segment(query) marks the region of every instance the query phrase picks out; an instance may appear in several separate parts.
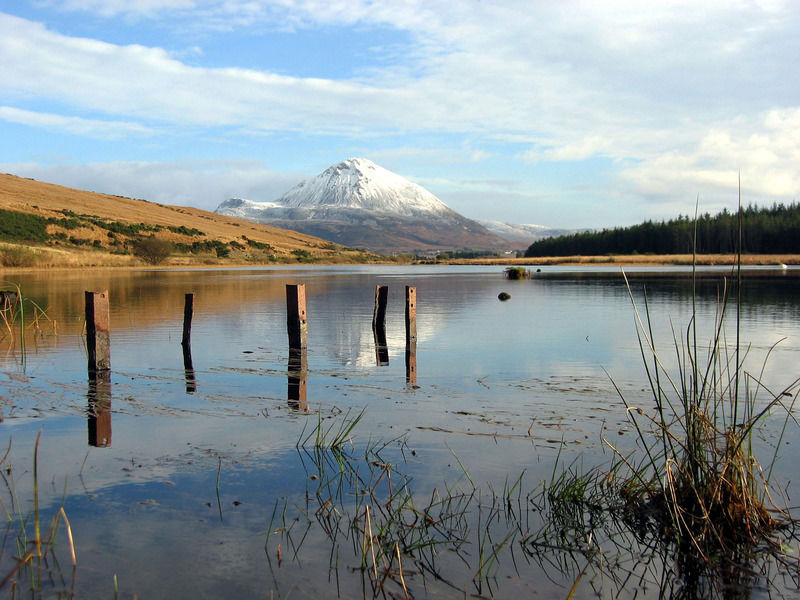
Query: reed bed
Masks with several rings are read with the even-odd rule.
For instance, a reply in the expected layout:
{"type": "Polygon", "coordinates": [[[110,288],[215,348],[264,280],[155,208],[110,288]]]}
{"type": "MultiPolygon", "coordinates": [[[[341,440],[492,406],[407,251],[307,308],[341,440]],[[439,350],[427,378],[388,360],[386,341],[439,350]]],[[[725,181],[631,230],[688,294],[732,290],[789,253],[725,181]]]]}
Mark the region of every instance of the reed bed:
{"type": "Polygon", "coordinates": [[[11,597],[24,596],[33,598],[58,597],[74,597],[77,562],[73,532],[63,504],[56,509],[49,520],[49,527],[44,529],[43,515],[39,505],[39,476],[38,459],[41,436],[41,430],[37,436],[34,450],[32,495],[33,511],[28,512],[22,508],[13,477],[14,470],[8,462],[11,451],[11,441],[0,463],[0,476],[5,486],[6,494],[0,497],[0,506],[7,521],[0,553],[0,564],[10,565],[0,584],[0,590],[10,590],[11,597]],[[64,570],[58,556],[67,550],[72,570],[64,570]],[[59,534],[63,526],[65,540],[61,541],[59,534]]]}
{"type": "Polygon", "coordinates": [[[796,539],[796,519],[791,516],[787,501],[771,480],[780,445],[790,424],[798,424],[793,410],[800,379],[795,378],[778,391],[761,381],[772,347],[757,372],[746,368],[747,350],[739,338],[739,314],[729,328],[727,320],[730,291],[727,280],[723,281],[710,342],[699,343],[696,309],[684,331],[673,333],[674,360],[668,361],[655,346],[645,290],[645,313],[641,313],[628,286],[634,309],[639,345],[652,397],[649,406],[628,400],[618,388],[619,395],[636,430],[641,450],[638,456],[625,454],[606,441],[617,457],[602,484],[623,503],[619,509],[657,535],[658,541],[671,551],[684,568],[703,574],[699,578],[709,581],[710,571],[723,572],[738,569],[765,551],[784,560],[785,538],[796,539]],[[755,434],[768,418],[779,420],[779,439],[763,464],[757,456],[755,434]]]}
{"type": "Polygon", "coordinates": [[[432,490],[419,490],[405,471],[407,439],[355,444],[355,430],[364,413],[342,415],[340,423],[328,423],[320,417],[310,431],[304,431],[296,446],[310,482],[303,507],[276,501],[265,544],[268,556],[299,561],[304,542],[320,530],[330,545],[329,569],[338,584],[347,571],[360,575],[365,597],[426,597],[433,583],[461,594],[487,598],[501,592],[503,579],[523,580],[534,566],[560,584],[569,599],[590,584],[594,592],[621,594],[654,587],[662,597],[697,598],[745,597],[754,589],[777,590],[800,589],[800,573],[793,550],[800,541],[795,520],[775,476],[778,450],[796,422],[795,400],[800,378],[776,389],[763,380],[771,349],[755,370],[749,369],[748,352],[739,336],[739,317],[727,320],[731,297],[741,289],[722,279],[718,307],[712,323],[701,326],[695,306],[684,329],[674,329],[667,357],[657,349],[645,290],[643,312],[628,285],[648,392],[630,399],[614,384],[637,437],[635,446],[624,450],[603,439],[612,459],[605,466],[583,470],[579,457],[565,466],[560,455],[549,480],[527,486],[524,473],[506,480],[501,490],[475,481],[456,455],[462,475],[432,490]],[[757,434],[769,425],[773,441],[757,434]],[[699,341],[703,330],[712,332],[709,341],[699,341]]]}

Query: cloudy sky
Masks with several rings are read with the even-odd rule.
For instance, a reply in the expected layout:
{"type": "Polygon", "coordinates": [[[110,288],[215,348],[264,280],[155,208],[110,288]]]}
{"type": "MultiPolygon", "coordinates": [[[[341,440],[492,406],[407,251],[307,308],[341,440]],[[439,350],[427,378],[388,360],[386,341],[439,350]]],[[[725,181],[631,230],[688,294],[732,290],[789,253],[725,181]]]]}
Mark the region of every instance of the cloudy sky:
{"type": "Polygon", "coordinates": [[[80,188],[210,209],[232,196],[271,201],[301,180],[347,158],[361,155],[424,186],[464,216],[558,227],[606,227],[693,213],[697,196],[703,213],[736,207],[739,173],[745,204],[800,201],[800,3],[795,0],[654,1],[434,0],[0,0],[0,171],[80,188]]]}

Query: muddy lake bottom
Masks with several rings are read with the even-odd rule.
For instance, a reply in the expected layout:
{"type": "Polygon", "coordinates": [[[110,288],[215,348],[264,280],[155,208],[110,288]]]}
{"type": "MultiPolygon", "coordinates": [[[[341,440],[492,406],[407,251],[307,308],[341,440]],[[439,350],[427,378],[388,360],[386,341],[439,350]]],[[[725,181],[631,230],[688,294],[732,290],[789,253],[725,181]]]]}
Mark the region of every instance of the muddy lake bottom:
{"type": "MultiPolygon", "coordinates": [[[[615,597],[688,597],[675,563],[613,517],[557,512],[541,491],[560,475],[610,465],[615,449],[626,454],[642,450],[619,393],[632,405],[652,409],[653,399],[642,361],[630,295],[618,267],[547,267],[527,281],[505,281],[502,268],[481,266],[347,267],[19,274],[13,281],[26,299],[24,340],[17,323],[0,341],[0,412],[4,434],[0,509],[8,516],[0,560],[0,577],[13,573],[0,590],[7,597],[232,598],[314,598],[615,597]],[[111,366],[108,381],[92,381],[87,374],[84,291],[109,290],[111,366]],[[302,371],[291,363],[286,330],[286,284],[305,284],[308,306],[308,346],[302,371]],[[14,572],[34,539],[35,500],[45,539],[61,507],[69,520],[77,564],[74,569],[63,518],[44,560],[31,559],[14,572]],[[416,370],[409,374],[404,316],[404,286],[417,288],[416,370]],[[381,355],[372,328],[375,285],[389,286],[385,349],[381,355]],[[185,293],[195,293],[191,348],[193,370],[186,371],[180,344],[185,293]]],[[[800,376],[800,271],[750,268],[743,282],[740,326],[750,371],[777,391],[800,376]]],[[[647,297],[655,342],[671,365],[695,305],[700,340],[710,339],[728,268],[705,268],[694,292],[689,268],[631,268],[627,271],[637,306],[647,297]]],[[[773,481],[790,506],[797,504],[797,425],[784,434],[781,414],[756,431],[757,456],[769,463],[778,450],[773,481]]],[[[743,597],[799,597],[795,573],[756,558],[726,589],[743,597]]]]}

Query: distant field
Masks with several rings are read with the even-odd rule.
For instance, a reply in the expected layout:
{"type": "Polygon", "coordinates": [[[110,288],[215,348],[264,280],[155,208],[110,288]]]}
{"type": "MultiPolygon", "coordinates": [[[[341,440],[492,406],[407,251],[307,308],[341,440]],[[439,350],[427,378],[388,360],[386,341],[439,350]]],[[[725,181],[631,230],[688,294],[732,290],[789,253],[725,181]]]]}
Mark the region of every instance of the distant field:
{"type": "MultiPolygon", "coordinates": [[[[510,265],[565,265],[569,264],[598,265],[691,265],[694,259],[700,265],[735,265],[738,257],[734,254],[719,254],[699,255],[694,257],[690,254],[676,254],[674,255],[627,255],[593,256],[545,257],[511,258],[483,258],[451,260],[450,264],[487,264],[510,265]]],[[[742,256],[742,263],[748,265],[795,265],[800,264],[800,255],[777,255],[751,254],[742,256]]]]}
{"type": "MultiPolygon", "coordinates": [[[[0,211],[5,211],[0,222],[0,268],[139,267],[146,263],[134,253],[136,243],[151,236],[171,242],[175,250],[158,266],[275,264],[409,262],[412,258],[407,255],[396,260],[362,251],[343,247],[322,239],[292,231],[254,223],[195,208],[164,205],[143,200],[79,190],[0,173],[0,211]]],[[[688,265],[692,263],[692,254],[678,255],[636,255],[454,259],[436,262],[451,264],[542,265],[576,264],[587,265],[688,265]]],[[[756,265],[800,264],[800,255],[744,255],[743,264],[756,265]]],[[[698,264],[709,265],[735,264],[736,255],[702,255],[697,257],[698,264]]]]}
{"type": "Polygon", "coordinates": [[[253,223],[195,208],[172,206],[119,196],[83,191],[0,173],[0,210],[4,210],[0,230],[0,255],[29,251],[28,258],[33,254],[33,264],[23,266],[135,266],[143,263],[134,253],[137,242],[151,236],[171,242],[175,248],[163,265],[319,262],[370,262],[378,258],[373,254],[345,248],[322,239],[292,231],[253,223]]]}

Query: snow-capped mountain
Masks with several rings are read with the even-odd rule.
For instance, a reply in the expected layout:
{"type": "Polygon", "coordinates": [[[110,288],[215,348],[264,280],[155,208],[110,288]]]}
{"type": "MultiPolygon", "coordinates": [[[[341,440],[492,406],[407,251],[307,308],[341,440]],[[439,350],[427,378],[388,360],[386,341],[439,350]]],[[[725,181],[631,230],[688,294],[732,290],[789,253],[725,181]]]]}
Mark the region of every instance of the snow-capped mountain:
{"type": "Polygon", "coordinates": [[[503,248],[509,244],[479,224],[458,214],[421,186],[364,158],[353,158],[332,166],[317,176],[300,183],[275,201],[261,202],[238,198],[227,200],[216,208],[217,213],[300,231],[352,247],[359,247],[381,252],[463,248],[503,248]]]}

